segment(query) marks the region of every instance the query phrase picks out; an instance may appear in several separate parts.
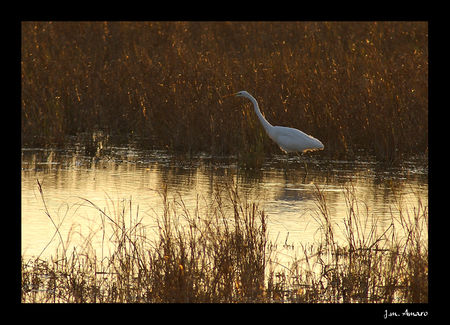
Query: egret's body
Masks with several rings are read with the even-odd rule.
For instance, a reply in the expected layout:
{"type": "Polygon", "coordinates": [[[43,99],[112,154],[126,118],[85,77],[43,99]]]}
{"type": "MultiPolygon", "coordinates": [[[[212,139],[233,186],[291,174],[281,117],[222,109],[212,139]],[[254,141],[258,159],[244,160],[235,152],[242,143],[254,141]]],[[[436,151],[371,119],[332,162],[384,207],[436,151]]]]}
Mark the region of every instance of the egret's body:
{"type": "Polygon", "coordinates": [[[254,106],[254,110],[266,132],[271,139],[278,144],[281,149],[286,152],[304,152],[317,150],[321,150],[325,147],[319,140],[297,129],[286,127],[271,125],[264,117],[260,111],[259,106],[255,98],[245,91],[240,91],[234,95],[240,97],[245,97],[251,100],[254,106]]]}

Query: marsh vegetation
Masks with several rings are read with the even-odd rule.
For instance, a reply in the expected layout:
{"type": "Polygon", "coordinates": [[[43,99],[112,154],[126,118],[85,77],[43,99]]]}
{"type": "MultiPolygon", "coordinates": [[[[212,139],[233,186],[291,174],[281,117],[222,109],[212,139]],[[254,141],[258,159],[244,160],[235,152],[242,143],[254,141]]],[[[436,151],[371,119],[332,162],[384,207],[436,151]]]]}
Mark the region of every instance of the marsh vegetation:
{"type": "Polygon", "coordinates": [[[405,155],[426,153],[428,148],[428,26],[426,22],[134,22],[22,22],[22,142],[29,146],[63,146],[68,137],[87,132],[99,131],[124,138],[139,136],[145,149],[163,148],[185,153],[202,152],[217,155],[240,155],[242,162],[259,166],[263,157],[280,151],[265,135],[251,107],[238,100],[221,97],[240,90],[247,90],[256,97],[266,118],[273,124],[297,128],[320,139],[327,149],[321,154],[330,157],[354,157],[361,149],[384,161],[396,161],[405,155]]]}
{"type": "Polygon", "coordinates": [[[415,303],[428,302],[428,202],[425,193],[428,189],[428,24],[424,22],[22,22],[21,49],[22,186],[22,222],[36,221],[38,212],[49,223],[40,225],[49,236],[47,245],[33,245],[42,251],[32,256],[21,251],[21,302],[196,302],[415,303]],[[262,112],[271,124],[297,128],[321,140],[326,149],[311,156],[279,158],[280,150],[265,134],[250,104],[226,95],[246,89],[257,98],[262,112]],[[281,223],[288,209],[280,208],[269,215],[263,203],[241,187],[262,189],[269,184],[273,203],[294,207],[290,226],[300,221],[316,225],[314,235],[305,242],[292,241],[292,227],[283,241],[271,232],[271,220],[281,223]],[[86,233],[65,222],[72,213],[98,223],[86,233]],[[420,194],[405,201],[399,188],[418,175],[420,194]],[[355,190],[357,179],[367,177],[380,188],[369,193],[355,190]],[[121,196],[117,199],[98,200],[111,189],[121,196]],[[417,156],[421,167],[403,167],[417,156]],[[387,212],[373,205],[381,195],[387,212]],[[186,182],[183,195],[172,189],[186,182]],[[392,175],[388,168],[399,165],[400,173],[392,175]],[[37,211],[24,210],[25,201],[37,211]],[[71,242],[77,236],[82,238],[81,244],[71,242]],[[343,210],[334,209],[337,198],[343,210]],[[305,160],[309,165],[309,173],[303,169],[305,160]],[[368,177],[360,169],[370,170],[368,177]]]}
{"type": "MultiPolygon", "coordinates": [[[[419,200],[417,209],[402,208],[398,218],[393,218],[390,226],[380,231],[375,223],[367,223],[368,218],[375,218],[364,203],[357,199],[351,186],[344,189],[348,209],[341,229],[332,221],[325,192],[316,186],[316,209],[314,215],[321,235],[317,242],[301,247],[302,255],[280,262],[277,244],[268,239],[266,214],[253,202],[246,201],[232,184],[224,188],[217,187],[215,199],[205,207],[187,208],[182,197],[168,197],[164,188],[160,193],[164,211],[156,217],[156,230],[151,234],[139,214],[139,206],[125,199],[113,209],[101,208],[86,198],[81,198],[81,203],[91,207],[103,224],[101,249],[95,249],[91,242],[93,234],[87,236],[84,244],[68,249],[67,241],[60,236],[57,223],[53,223],[60,245],[50,258],[22,258],[22,302],[308,302],[415,302],[428,302],[428,207],[419,200]],[[339,235],[345,240],[336,240],[339,235]]],[[[44,191],[38,182],[40,194],[45,205],[44,191]]],[[[49,219],[54,218],[46,208],[49,219]]]]}

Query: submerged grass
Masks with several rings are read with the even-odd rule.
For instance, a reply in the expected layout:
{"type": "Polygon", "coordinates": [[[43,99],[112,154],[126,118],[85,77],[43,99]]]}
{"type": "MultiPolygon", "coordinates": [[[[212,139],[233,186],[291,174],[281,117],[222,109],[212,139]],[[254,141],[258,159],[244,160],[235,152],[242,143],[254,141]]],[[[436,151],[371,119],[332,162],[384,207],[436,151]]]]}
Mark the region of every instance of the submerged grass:
{"type": "Polygon", "coordinates": [[[375,221],[370,227],[365,224],[366,218],[375,218],[357,198],[352,187],[345,188],[348,213],[340,229],[330,214],[325,191],[317,186],[316,195],[317,208],[315,217],[318,222],[321,239],[310,246],[301,248],[303,256],[292,258],[290,263],[282,265],[277,262],[277,244],[268,241],[267,216],[256,204],[248,202],[231,185],[223,189],[216,188],[214,199],[203,207],[187,208],[181,197],[169,198],[166,190],[160,191],[164,209],[157,216],[153,234],[142,222],[138,207],[133,208],[132,201],[123,201],[113,208],[101,208],[87,199],[82,199],[83,203],[98,213],[103,225],[101,254],[92,245],[74,246],[64,245],[48,258],[22,259],[22,302],[75,302],[79,303],[150,302],[221,302],[228,303],[251,302],[407,302],[428,302],[428,282],[427,233],[428,209],[421,202],[411,211],[401,207],[399,215],[386,229],[379,230],[375,221]]]}
{"type": "Polygon", "coordinates": [[[247,90],[257,98],[266,117],[273,124],[298,128],[322,140],[326,150],[322,153],[330,157],[351,156],[362,148],[384,161],[396,161],[406,154],[422,154],[428,151],[428,24],[424,22],[22,22],[22,77],[22,139],[24,144],[35,145],[63,144],[68,135],[101,130],[107,134],[127,136],[136,135],[146,140],[141,144],[151,148],[164,148],[187,153],[200,151],[223,155],[238,155],[245,164],[257,164],[265,154],[279,153],[278,148],[264,133],[249,103],[223,96],[239,90],[247,90]]]}

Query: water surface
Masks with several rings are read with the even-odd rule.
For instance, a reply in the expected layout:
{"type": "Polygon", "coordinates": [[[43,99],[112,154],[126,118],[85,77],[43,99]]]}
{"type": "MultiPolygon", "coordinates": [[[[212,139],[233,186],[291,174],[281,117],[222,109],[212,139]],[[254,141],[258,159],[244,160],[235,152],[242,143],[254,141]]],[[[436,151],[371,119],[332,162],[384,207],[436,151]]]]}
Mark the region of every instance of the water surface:
{"type": "Polygon", "coordinates": [[[274,242],[291,245],[307,245],[317,240],[318,233],[316,187],[323,190],[327,198],[328,208],[336,226],[343,229],[342,222],[348,211],[344,195],[346,187],[353,186],[359,201],[367,212],[361,214],[375,217],[381,229],[388,227],[401,205],[406,209],[416,209],[419,199],[424,206],[428,204],[428,173],[426,163],[422,160],[410,160],[392,168],[368,159],[330,161],[320,158],[320,153],[299,157],[278,156],[266,160],[261,169],[251,170],[240,169],[234,157],[212,157],[207,155],[187,156],[176,156],[163,151],[146,151],[121,147],[111,147],[106,156],[88,155],[76,148],[61,150],[34,148],[22,149],[22,255],[27,256],[52,255],[59,242],[53,222],[60,227],[61,236],[76,247],[90,242],[99,245],[100,238],[89,237],[101,232],[103,225],[99,212],[82,199],[87,199],[99,207],[112,212],[120,207],[123,202],[132,202],[129,214],[142,218],[142,223],[155,227],[155,216],[162,213],[161,191],[167,186],[168,197],[183,201],[187,208],[193,210],[206,205],[212,200],[217,189],[232,184],[237,187],[241,197],[250,202],[255,202],[269,217],[269,238],[274,242]],[[37,180],[41,183],[47,208],[52,220],[46,215],[43,201],[38,189],[37,180]]]}

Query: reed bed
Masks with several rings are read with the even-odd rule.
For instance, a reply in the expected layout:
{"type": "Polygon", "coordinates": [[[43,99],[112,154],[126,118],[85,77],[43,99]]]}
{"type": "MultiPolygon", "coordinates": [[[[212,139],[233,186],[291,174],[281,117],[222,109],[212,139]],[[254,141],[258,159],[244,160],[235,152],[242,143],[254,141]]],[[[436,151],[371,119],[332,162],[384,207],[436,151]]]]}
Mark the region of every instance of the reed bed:
{"type": "Polygon", "coordinates": [[[341,225],[336,224],[329,212],[325,191],[316,186],[316,199],[317,209],[316,216],[321,232],[321,242],[302,248],[304,256],[293,260],[289,268],[283,270],[277,274],[275,286],[278,289],[280,300],[290,302],[371,303],[421,303],[428,302],[428,209],[418,198],[417,207],[410,211],[402,205],[397,217],[393,217],[392,222],[386,229],[378,229],[377,217],[370,213],[368,207],[355,196],[356,192],[351,186],[344,188],[347,207],[347,214],[341,225]],[[337,240],[336,236],[341,236],[344,240],[337,240]]]}
{"type": "MultiPolygon", "coordinates": [[[[156,216],[156,227],[152,230],[142,223],[138,207],[133,208],[133,202],[124,200],[114,209],[101,208],[87,199],[82,199],[82,203],[92,208],[103,222],[101,255],[90,245],[70,247],[60,238],[61,244],[54,254],[47,258],[22,259],[22,302],[94,303],[163,302],[182,302],[233,303],[264,302],[343,303],[347,302],[380,303],[404,302],[415,303],[428,301],[428,250],[427,239],[428,208],[419,201],[414,210],[402,208],[386,229],[377,229],[377,223],[366,224],[367,218],[375,218],[356,196],[353,187],[344,188],[349,213],[339,227],[333,219],[327,206],[326,191],[316,187],[317,209],[314,213],[321,236],[319,240],[306,247],[301,247],[302,255],[292,258],[289,263],[280,264],[277,258],[278,244],[268,240],[267,215],[255,203],[249,202],[231,185],[224,188],[216,188],[214,199],[203,207],[187,208],[181,197],[169,198],[165,189],[160,192],[164,210],[156,216]]],[[[56,235],[59,226],[55,222],[56,235]]]]}
{"type": "Polygon", "coordinates": [[[63,145],[69,137],[85,132],[89,133],[101,131],[106,134],[143,139],[142,146],[149,148],[166,148],[184,153],[197,152],[226,155],[239,155],[243,161],[253,160],[256,165],[262,156],[280,152],[264,133],[249,103],[239,99],[222,97],[236,91],[247,90],[257,98],[266,117],[272,124],[296,127],[322,140],[326,149],[323,154],[329,157],[352,156],[363,150],[385,161],[395,161],[409,154],[422,154],[428,151],[428,24],[424,22],[22,22],[22,142],[27,145],[63,145]]]}

